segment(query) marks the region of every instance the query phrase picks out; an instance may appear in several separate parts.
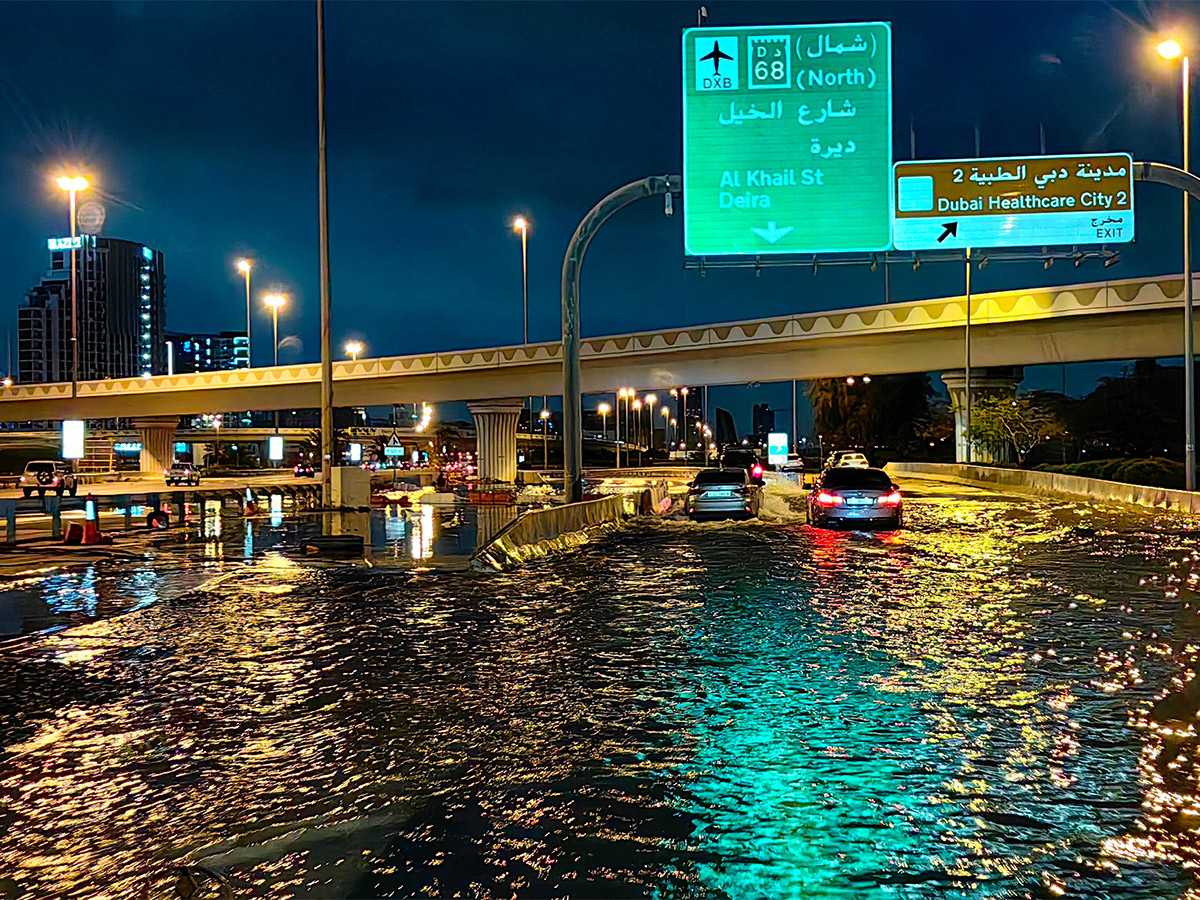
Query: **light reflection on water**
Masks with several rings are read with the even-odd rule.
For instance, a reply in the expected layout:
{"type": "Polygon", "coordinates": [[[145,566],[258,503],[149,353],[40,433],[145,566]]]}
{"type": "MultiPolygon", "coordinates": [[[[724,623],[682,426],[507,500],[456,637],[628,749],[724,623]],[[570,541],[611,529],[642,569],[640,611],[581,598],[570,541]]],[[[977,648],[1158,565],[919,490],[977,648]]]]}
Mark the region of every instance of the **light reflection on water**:
{"type": "MultiPolygon", "coordinates": [[[[910,501],[909,528],[900,536],[822,533],[802,527],[645,527],[517,574],[399,576],[360,570],[317,569],[270,550],[251,568],[225,568],[203,587],[124,618],[95,621],[0,651],[0,730],[9,764],[0,773],[0,856],[12,882],[0,881],[0,896],[175,896],[177,882],[215,897],[212,871],[231,878],[234,896],[581,896],[899,898],[1067,896],[1177,897],[1193,883],[1184,865],[1200,861],[1194,828],[1200,755],[1193,726],[1200,690],[1192,679],[1200,644],[1192,601],[1168,597],[1190,578],[1198,556],[1177,521],[1115,516],[1074,507],[982,499],[955,503],[910,501]]],[[[391,551],[425,553],[424,512],[371,520],[391,551]]]]}

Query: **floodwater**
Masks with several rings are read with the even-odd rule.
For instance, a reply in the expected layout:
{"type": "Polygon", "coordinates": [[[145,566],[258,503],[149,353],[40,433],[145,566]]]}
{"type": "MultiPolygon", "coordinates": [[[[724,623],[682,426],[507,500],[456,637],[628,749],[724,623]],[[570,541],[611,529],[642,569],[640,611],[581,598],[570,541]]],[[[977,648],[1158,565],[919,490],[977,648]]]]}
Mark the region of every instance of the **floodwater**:
{"type": "Polygon", "coordinates": [[[1178,897],[1195,890],[1200,756],[1195,730],[1200,633],[1193,594],[1200,549],[1184,520],[969,493],[910,498],[901,535],[817,532],[797,522],[645,525],[511,574],[316,566],[269,549],[238,565],[215,564],[201,583],[180,585],[132,612],[7,641],[0,649],[0,897],[448,897],[869,898],[1178,897]]]}

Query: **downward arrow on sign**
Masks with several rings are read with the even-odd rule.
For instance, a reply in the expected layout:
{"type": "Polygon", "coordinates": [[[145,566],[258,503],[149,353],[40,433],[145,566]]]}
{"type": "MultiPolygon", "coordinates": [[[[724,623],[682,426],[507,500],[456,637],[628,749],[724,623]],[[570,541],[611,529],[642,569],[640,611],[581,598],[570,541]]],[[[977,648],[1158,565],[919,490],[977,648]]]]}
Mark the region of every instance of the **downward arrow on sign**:
{"type": "Polygon", "coordinates": [[[778,229],[775,221],[769,221],[766,228],[751,227],[751,231],[771,244],[774,244],[791,232],[795,228],[786,226],[778,229]]]}

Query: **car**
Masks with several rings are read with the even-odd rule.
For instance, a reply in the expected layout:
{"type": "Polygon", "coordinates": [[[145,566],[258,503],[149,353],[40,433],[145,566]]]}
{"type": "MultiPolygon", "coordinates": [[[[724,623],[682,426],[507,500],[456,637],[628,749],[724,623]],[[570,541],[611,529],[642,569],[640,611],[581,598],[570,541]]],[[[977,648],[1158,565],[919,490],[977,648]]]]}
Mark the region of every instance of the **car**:
{"type": "Polygon", "coordinates": [[[304,462],[298,462],[293,470],[294,477],[301,478],[315,478],[315,469],[310,463],[304,462]]]}
{"type": "Polygon", "coordinates": [[[760,508],[762,489],[743,468],[709,468],[697,473],[684,499],[684,511],[691,519],[712,518],[752,518],[757,516],[760,508]]]}
{"type": "Polygon", "coordinates": [[[197,487],[200,483],[200,472],[189,463],[176,461],[163,473],[167,485],[179,485],[184,484],[197,487]]]}
{"type": "Polygon", "coordinates": [[[763,481],[763,466],[758,456],[752,451],[740,448],[730,448],[723,452],[720,459],[720,468],[740,468],[746,471],[755,483],[761,485],[763,481]]]}
{"type": "Polygon", "coordinates": [[[62,462],[50,460],[37,460],[28,462],[20,478],[20,484],[24,497],[28,498],[35,490],[41,498],[49,491],[53,491],[60,497],[66,492],[72,496],[76,496],[78,485],[77,478],[71,469],[62,462]]]}
{"type": "Polygon", "coordinates": [[[866,468],[871,466],[866,456],[861,451],[846,451],[836,451],[827,458],[825,466],[825,470],[841,466],[849,467],[866,468]]]}
{"type": "Polygon", "coordinates": [[[805,470],[803,459],[799,454],[788,454],[786,461],[777,465],[777,469],[781,472],[790,472],[803,474],[805,470]]]}
{"type": "Polygon", "coordinates": [[[876,526],[892,529],[901,529],[903,522],[903,501],[899,488],[884,470],[868,467],[836,466],[825,471],[818,480],[809,497],[809,523],[815,526],[827,528],[845,525],[857,527],[876,526]]]}

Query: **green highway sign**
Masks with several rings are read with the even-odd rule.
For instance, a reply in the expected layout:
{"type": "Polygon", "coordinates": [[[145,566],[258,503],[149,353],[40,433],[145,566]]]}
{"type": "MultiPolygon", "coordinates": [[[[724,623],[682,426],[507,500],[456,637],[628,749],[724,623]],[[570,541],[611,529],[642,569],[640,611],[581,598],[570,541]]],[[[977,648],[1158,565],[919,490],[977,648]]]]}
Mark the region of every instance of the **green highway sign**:
{"type": "Polygon", "coordinates": [[[685,254],[693,256],[792,254],[887,250],[891,245],[892,161],[891,29],[888,22],[689,29],[683,33],[683,181],[685,254]]]}

